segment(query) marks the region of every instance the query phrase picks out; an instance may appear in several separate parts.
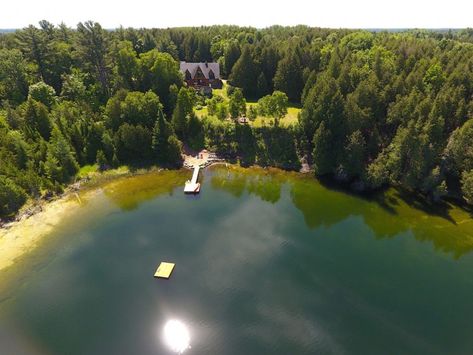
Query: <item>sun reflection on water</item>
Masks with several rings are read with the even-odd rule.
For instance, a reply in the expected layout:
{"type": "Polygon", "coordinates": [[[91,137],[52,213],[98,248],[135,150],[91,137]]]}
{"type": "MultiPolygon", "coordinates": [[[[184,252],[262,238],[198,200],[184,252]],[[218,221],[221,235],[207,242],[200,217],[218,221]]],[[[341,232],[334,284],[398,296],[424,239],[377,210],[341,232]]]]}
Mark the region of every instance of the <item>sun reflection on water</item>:
{"type": "Polygon", "coordinates": [[[190,335],[187,326],[182,322],[178,320],[170,320],[165,323],[163,334],[164,336],[164,341],[171,351],[176,353],[181,354],[185,351],[190,348],[190,335]]]}

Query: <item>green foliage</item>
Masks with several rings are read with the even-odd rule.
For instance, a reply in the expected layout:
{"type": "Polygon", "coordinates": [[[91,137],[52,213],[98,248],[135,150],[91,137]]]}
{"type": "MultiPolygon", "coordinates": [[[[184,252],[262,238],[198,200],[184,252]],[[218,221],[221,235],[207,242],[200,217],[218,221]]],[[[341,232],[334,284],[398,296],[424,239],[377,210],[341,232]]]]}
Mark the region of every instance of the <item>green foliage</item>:
{"type": "Polygon", "coordinates": [[[92,74],[97,82],[100,86],[99,95],[100,93],[100,102],[108,98],[110,91],[109,82],[110,68],[107,62],[107,54],[109,43],[106,33],[98,23],[90,21],[83,23],[82,22],[77,25],[77,41],[78,53],[82,59],[82,65],[84,70],[92,74]]]}
{"type": "Polygon", "coordinates": [[[462,173],[461,186],[463,195],[465,199],[468,203],[473,205],[473,170],[471,170],[467,172],[466,171],[462,173]]]}
{"type": "Polygon", "coordinates": [[[450,160],[451,168],[458,176],[461,171],[469,171],[473,169],[473,119],[469,119],[462,127],[455,130],[451,136],[446,149],[447,156],[450,160]]]}
{"type": "Polygon", "coordinates": [[[183,139],[186,135],[188,130],[188,121],[189,115],[191,115],[193,111],[193,99],[192,90],[194,89],[182,87],[179,91],[175,108],[172,117],[172,122],[174,130],[179,137],[183,139]]]}
{"type": "Polygon", "coordinates": [[[277,126],[279,124],[279,120],[283,118],[287,114],[288,104],[288,98],[286,94],[279,91],[275,91],[272,95],[268,95],[262,98],[258,102],[258,109],[261,115],[274,118],[277,126]]]}
{"type": "Polygon", "coordinates": [[[182,78],[177,61],[168,53],[161,53],[156,50],[152,50],[141,55],[140,56],[140,83],[139,87],[141,91],[145,91],[152,90],[160,99],[164,106],[165,110],[170,111],[172,101],[170,89],[171,85],[182,86],[182,78]]]}
{"type": "MultiPolygon", "coordinates": [[[[322,164],[320,169],[324,174],[328,173],[325,167],[330,166],[334,167],[338,166],[338,156],[340,151],[344,144],[345,139],[344,134],[346,128],[344,110],[344,102],[337,83],[334,78],[324,77],[317,81],[317,83],[310,91],[305,101],[303,109],[300,118],[300,124],[308,142],[312,142],[316,129],[324,122],[324,128],[315,136],[323,140],[317,144],[322,144],[321,151],[317,153],[322,160],[326,160],[321,158],[322,151],[325,151],[326,135],[330,135],[331,139],[329,154],[333,162],[330,164],[322,164]]],[[[314,141],[308,148],[312,147],[316,145],[314,141]]]]}
{"type": "Polygon", "coordinates": [[[117,155],[120,162],[130,163],[138,163],[148,161],[152,158],[152,152],[151,148],[152,136],[151,131],[147,128],[141,125],[137,125],[135,126],[128,123],[124,123],[119,128],[115,135],[115,143],[117,151],[117,155]]]}
{"type": "Polygon", "coordinates": [[[423,79],[424,84],[431,90],[435,92],[439,92],[438,91],[446,80],[445,76],[441,67],[438,63],[431,65],[426,72],[426,73],[423,79]]]}
{"type": "Polygon", "coordinates": [[[246,115],[246,101],[243,95],[243,93],[241,89],[237,88],[233,91],[232,95],[229,98],[229,102],[228,109],[231,117],[235,119],[235,118],[246,115]]]}
{"type": "Polygon", "coordinates": [[[284,92],[292,102],[299,102],[300,100],[304,84],[302,76],[302,70],[301,61],[298,55],[297,51],[288,51],[285,57],[279,61],[274,78],[274,85],[275,89],[284,92]]]}
{"type": "Polygon", "coordinates": [[[347,142],[343,158],[343,166],[349,178],[358,177],[363,176],[364,172],[364,164],[366,157],[366,143],[364,138],[360,130],[357,130],[350,135],[347,142]]]}
{"type": "Polygon", "coordinates": [[[257,118],[258,114],[258,110],[256,106],[252,105],[249,107],[248,114],[248,118],[252,121],[253,121],[257,118]]]}
{"type": "Polygon", "coordinates": [[[62,87],[61,96],[68,100],[78,102],[87,100],[88,95],[86,86],[84,82],[84,75],[78,71],[74,72],[74,73],[64,76],[62,87]]]}
{"type": "Polygon", "coordinates": [[[175,166],[182,164],[182,159],[181,155],[182,145],[181,143],[174,134],[172,127],[166,120],[162,111],[159,112],[159,113],[152,132],[152,146],[153,158],[158,162],[162,164],[167,164],[175,166]]]}
{"type": "Polygon", "coordinates": [[[114,131],[118,129],[121,124],[126,123],[133,125],[141,125],[150,129],[153,127],[158,113],[162,108],[159,97],[154,92],[150,91],[144,93],[140,92],[133,92],[119,91],[108,101],[105,108],[106,122],[107,127],[112,129],[114,131]]]}
{"type": "Polygon", "coordinates": [[[103,151],[98,149],[96,157],[96,162],[98,166],[100,171],[106,170],[106,169],[108,165],[108,161],[103,151]]]}
{"type": "Polygon", "coordinates": [[[265,76],[263,72],[261,72],[258,77],[257,82],[257,90],[258,96],[263,96],[268,94],[270,90],[270,89],[265,76]]]}
{"type": "Polygon", "coordinates": [[[27,194],[22,188],[17,185],[10,179],[5,176],[0,175],[0,216],[8,216],[16,212],[25,202],[27,198],[27,194]]]}
{"type": "Polygon", "coordinates": [[[120,79],[120,86],[125,88],[129,90],[136,90],[138,87],[137,79],[138,79],[140,73],[139,62],[136,52],[133,48],[133,44],[129,41],[123,41],[118,44],[117,62],[116,71],[117,69],[117,74],[120,79]]]}
{"type": "Polygon", "coordinates": [[[333,137],[332,133],[329,128],[327,128],[325,123],[323,120],[315,132],[313,139],[313,158],[314,166],[316,174],[320,176],[328,174],[333,173],[336,166],[337,158],[333,148],[333,137]]]}
{"type": "Polygon", "coordinates": [[[238,60],[241,54],[239,46],[237,42],[233,40],[232,40],[230,41],[229,41],[225,48],[224,53],[224,72],[228,77],[232,71],[233,67],[238,60]]]}
{"type": "Polygon", "coordinates": [[[49,140],[52,128],[52,124],[49,115],[47,107],[43,104],[31,98],[29,98],[26,103],[26,107],[24,115],[25,128],[26,132],[25,132],[28,137],[33,138],[38,134],[45,140],[49,140]]]}
{"type": "Polygon", "coordinates": [[[41,21],[38,27],[32,26],[1,36],[0,62],[0,175],[6,192],[0,198],[1,214],[15,213],[25,198],[13,198],[17,203],[5,202],[8,196],[39,196],[46,191],[61,191],[64,185],[73,179],[78,163],[117,166],[121,163],[180,165],[181,138],[192,149],[208,148],[243,164],[271,165],[289,169],[298,169],[300,156],[313,163],[317,175],[332,175],[354,185],[375,188],[390,184],[420,192],[436,200],[447,194],[471,200],[471,172],[473,168],[473,99],[472,38],[467,31],[403,31],[394,33],[279,26],[262,29],[222,26],[170,29],[119,29],[107,32],[96,22],[80,23],[75,30],[41,21]],[[221,64],[221,74],[229,79],[226,92],[206,100],[183,86],[183,78],[179,70],[179,60],[203,62],[215,61],[221,64]],[[246,113],[245,98],[260,99],[259,105],[249,104],[248,118],[255,120],[258,114],[274,118],[275,125],[256,128],[252,124],[243,126],[226,120],[228,116],[237,117],[246,113]],[[298,123],[294,128],[279,127],[278,121],[286,113],[287,101],[303,104],[298,123]],[[206,104],[209,116],[199,120],[191,111],[206,104]]]}
{"type": "Polygon", "coordinates": [[[256,96],[257,91],[257,87],[258,69],[256,64],[253,59],[249,47],[244,47],[241,55],[233,67],[230,78],[230,82],[232,86],[238,87],[242,89],[245,96],[248,97],[252,97],[256,96]]]}
{"type": "Polygon", "coordinates": [[[27,63],[18,49],[0,49],[0,101],[9,100],[17,104],[23,102],[27,95],[28,91],[28,79],[29,73],[27,63]]]}
{"type": "Polygon", "coordinates": [[[45,166],[46,173],[50,179],[59,183],[64,183],[69,181],[80,170],[69,143],[56,126],[52,132],[51,139],[48,146],[47,155],[45,166]]]}
{"type": "Polygon", "coordinates": [[[343,37],[340,42],[342,47],[347,48],[352,51],[361,51],[370,49],[374,41],[375,37],[372,33],[365,31],[358,31],[349,34],[343,37]]]}
{"type": "Polygon", "coordinates": [[[44,104],[49,110],[55,104],[57,100],[56,93],[54,88],[41,81],[37,83],[30,86],[29,89],[29,97],[35,100],[44,104]]]}
{"type": "Polygon", "coordinates": [[[205,137],[202,123],[195,114],[195,113],[191,112],[188,117],[188,125],[187,129],[188,131],[186,135],[188,137],[188,141],[189,145],[192,149],[197,151],[203,148],[205,143],[205,137]]]}

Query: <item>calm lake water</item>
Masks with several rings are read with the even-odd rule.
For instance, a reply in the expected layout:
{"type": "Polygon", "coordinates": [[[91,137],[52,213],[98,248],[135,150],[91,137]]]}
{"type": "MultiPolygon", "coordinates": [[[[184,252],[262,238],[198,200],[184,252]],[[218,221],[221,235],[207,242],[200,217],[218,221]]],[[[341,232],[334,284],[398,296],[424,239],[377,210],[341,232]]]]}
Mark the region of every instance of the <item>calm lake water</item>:
{"type": "Polygon", "coordinates": [[[393,190],[368,200],[323,187],[312,178],[284,172],[220,167],[204,171],[202,193],[195,198],[182,194],[184,181],[192,174],[188,171],[153,173],[108,183],[72,217],[67,219],[40,247],[5,272],[0,281],[0,354],[172,354],[181,347],[188,354],[473,354],[473,223],[471,213],[449,206],[432,209],[416,200],[407,200],[393,190]],[[175,262],[176,267],[170,280],[153,279],[154,271],[161,260],[175,262]]]}

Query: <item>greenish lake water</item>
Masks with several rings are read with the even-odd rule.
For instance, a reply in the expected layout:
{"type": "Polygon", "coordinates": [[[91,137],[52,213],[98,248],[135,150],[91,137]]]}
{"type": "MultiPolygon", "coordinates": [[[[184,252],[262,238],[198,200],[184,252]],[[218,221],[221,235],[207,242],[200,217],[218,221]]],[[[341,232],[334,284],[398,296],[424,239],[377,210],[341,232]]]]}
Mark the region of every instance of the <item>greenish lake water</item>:
{"type": "Polygon", "coordinates": [[[181,346],[189,354],[473,354],[473,225],[471,213],[449,205],[432,208],[418,200],[403,198],[396,190],[365,199],[324,187],[313,178],[277,171],[220,167],[205,171],[202,177],[202,194],[192,197],[183,195],[183,184],[192,174],[188,171],[152,173],[107,183],[74,214],[66,219],[44,243],[0,276],[0,354],[172,354],[181,346]],[[170,280],[152,278],[156,268],[162,260],[177,263],[170,280]]]}

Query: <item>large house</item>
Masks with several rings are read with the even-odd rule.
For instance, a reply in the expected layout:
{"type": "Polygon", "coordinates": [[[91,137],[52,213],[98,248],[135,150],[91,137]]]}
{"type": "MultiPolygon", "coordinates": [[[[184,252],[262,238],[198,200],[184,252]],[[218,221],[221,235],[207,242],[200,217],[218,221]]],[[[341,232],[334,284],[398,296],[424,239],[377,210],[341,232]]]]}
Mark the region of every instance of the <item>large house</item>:
{"type": "Polygon", "coordinates": [[[208,91],[212,89],[217,89],[222,88],[222,82],[220,76],[220,69],[218,63],[196,63],[180,62],[180,71],[184,74],[184,79],[188,85],[197,89],[204,89],[204,91],[208,91]]]}

